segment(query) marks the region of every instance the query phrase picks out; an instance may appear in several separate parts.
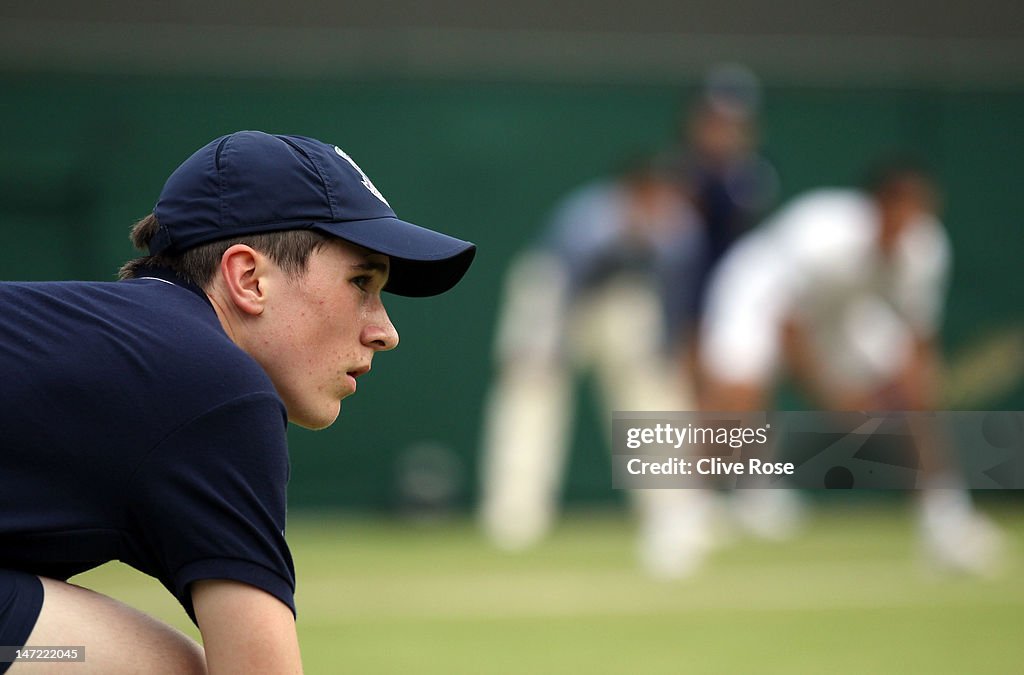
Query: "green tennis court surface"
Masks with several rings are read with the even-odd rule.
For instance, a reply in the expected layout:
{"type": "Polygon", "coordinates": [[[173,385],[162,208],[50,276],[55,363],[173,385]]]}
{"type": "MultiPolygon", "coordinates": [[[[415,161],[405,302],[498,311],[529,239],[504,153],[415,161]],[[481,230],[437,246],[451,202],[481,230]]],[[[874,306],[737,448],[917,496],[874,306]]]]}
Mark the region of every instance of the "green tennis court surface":
{"type": "MultiPolygon", "coordinates": [[[[703,572],[681,582],[655,582],[642,576],[633,563],[633,525],[623,513],[569,513],[542,547],[513,556],[492,550],[467,518],[427,524],[311,513],[292,515],[289,532],[299,578],[299,630],[306,673],[864,673],[1010,673],[1024,670],[1024,505],[1002,502],[982,506],[1007,533],[1010,560],[995,579],[937,578],[927,573],[918,558],[911,511],[907,502],[866,503],[862,500],[843,509],[831,503],[814,508],[804,534],[790,542],[772,544],[741,539],[716,552],[703,572]]],[[[182,610],[157,583],[125,567],[112,564],[74,579],[152,613],[196,635],[182,610]]]]}

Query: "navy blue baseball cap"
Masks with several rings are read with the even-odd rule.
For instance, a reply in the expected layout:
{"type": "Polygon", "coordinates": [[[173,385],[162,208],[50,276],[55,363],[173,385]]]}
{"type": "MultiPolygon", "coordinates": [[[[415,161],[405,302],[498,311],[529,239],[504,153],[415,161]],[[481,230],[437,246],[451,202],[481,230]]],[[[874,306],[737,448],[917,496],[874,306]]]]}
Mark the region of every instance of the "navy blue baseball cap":
{"type": "Polygon", "coordinates": [[[444,293],[464,276],[475,255],[475,245],[398,219],[385,198],[360,168],[341,148],[308,137],[241,131],[216,139],[197,151],[169,175],[153,212],[161,227],[148,246],[151,255],[180,252],[204,243],[249,234],[295,229],[315,229],[390,257],[390,274],[385,290],[399,295],[421,297],[444,293]]]}

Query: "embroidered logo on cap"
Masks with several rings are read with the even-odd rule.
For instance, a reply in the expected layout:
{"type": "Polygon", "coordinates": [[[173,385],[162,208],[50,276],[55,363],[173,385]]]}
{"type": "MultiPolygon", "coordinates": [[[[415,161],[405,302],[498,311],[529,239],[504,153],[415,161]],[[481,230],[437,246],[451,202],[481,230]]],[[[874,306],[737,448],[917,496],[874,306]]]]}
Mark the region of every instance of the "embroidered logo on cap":
{"type": "Polygon", "coordinates": [[[334,149],[337,154],[344,159],[359,173],[362,178],[362,184],[377,198],[390,208],[390,204],[373,184],[367,176],[348,154],[335,145],[334,149]]]}

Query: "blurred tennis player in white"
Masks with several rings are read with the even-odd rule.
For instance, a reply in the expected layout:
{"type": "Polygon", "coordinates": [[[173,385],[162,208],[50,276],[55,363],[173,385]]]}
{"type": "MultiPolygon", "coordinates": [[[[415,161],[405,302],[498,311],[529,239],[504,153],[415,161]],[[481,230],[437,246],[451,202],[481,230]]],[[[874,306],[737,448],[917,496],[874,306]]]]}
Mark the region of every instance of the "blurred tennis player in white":
{"type": "MultiPolygon", "coordinates": [[[[799,196],[729,250],[713,277],[703,322],[700,361],[708,386],[704,407],[709,410],[762,410],[771,408],[775,380],[786,372],[815,405],[831,410],[934,410],[940,389],[940,356],[936,342],[951,265],[951,245],[938,217],[938,197],[934,183],[922,169],[911,163],[899,161],[880,165],[869,178],[866,190],[822,189],[799,196]]],[[[996,562],[1000,538],[994,527],[975,510],[939,440],[922,434],[915,439],[928,488],[920,492],[920,528],[929,560],[944,568],[977,573],[991,572],[996,562]]],[[[739,497],[763,504],[746,510],[752,522],[773,517],[769,503],[778,503],[781,491],[755,491],[739,497]]],[[[765,522],[767,529],[785,524],[765,522]]]]}

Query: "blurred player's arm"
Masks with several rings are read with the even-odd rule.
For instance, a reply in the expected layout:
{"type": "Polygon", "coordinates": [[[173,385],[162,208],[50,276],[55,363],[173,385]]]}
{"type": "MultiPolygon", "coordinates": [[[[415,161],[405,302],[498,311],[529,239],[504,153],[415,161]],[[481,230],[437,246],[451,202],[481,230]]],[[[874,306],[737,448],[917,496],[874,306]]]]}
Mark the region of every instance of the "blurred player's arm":
{"type": "Polygon", "coordinates": [[[289,607],[272,595],[256,587],[230,580],[203,580],[192,584],[192,597],[197,620],[202,636],[210,675],[238,674],[259,672],[272,673],[302,673],[302,667],[294,617],[289,607]]]}
{"type": "Polygon", "coordinates": [[[919,337],[915,340],[913,352],[899,383],[901,390],[899,394],[907,410],[933,410],[938,407],[941,390],[941,378],[942,362],[939,349],[932,338],[919,337]]]}
{"type": "Polygon", "coordinates": [[[907,410],[933,410],[940,407],[944,362],[939,336],[952,268],[952,248],[947,233],[939,221],[928,217],[907,235],[913,255],[905,254],[906,258],[895,281],[895,302],[898,309],[906,318],[914,336],[913,349],[907,364],[899,379],[899,395],[907,410]]]}
{"type": "Polygon", "coordinates": [[[825,409],[836,410],[933,410],[937,408],[941,387],[942,362],[939,349],[932,337],[918,335],[913,338],[912,348],[904,365],[891,381],[884,383],[879,390],[861,390],[838,387],[828,381],[824,374],[826,370],[820,360],[822,356],[816,350],[803,323],[795,319],[789,319],[783,327],[783,341],[789,373],[804,396],[825,409]]]}
{"type": "Polygon", "coordinates": [[[802,394],[815,404],[827,410],[934,410],[938,398],[941,367],[938,349],[931,338],[919,336],[914,338],[912,349],[903,367],[892,380],[882,384],[880,389],[872,390],[838,387],[826,377],[821,355],[809,335],[806,326],[800,321],[792,317],[783,325],[783,345],[788,372],[802,394]]]}

